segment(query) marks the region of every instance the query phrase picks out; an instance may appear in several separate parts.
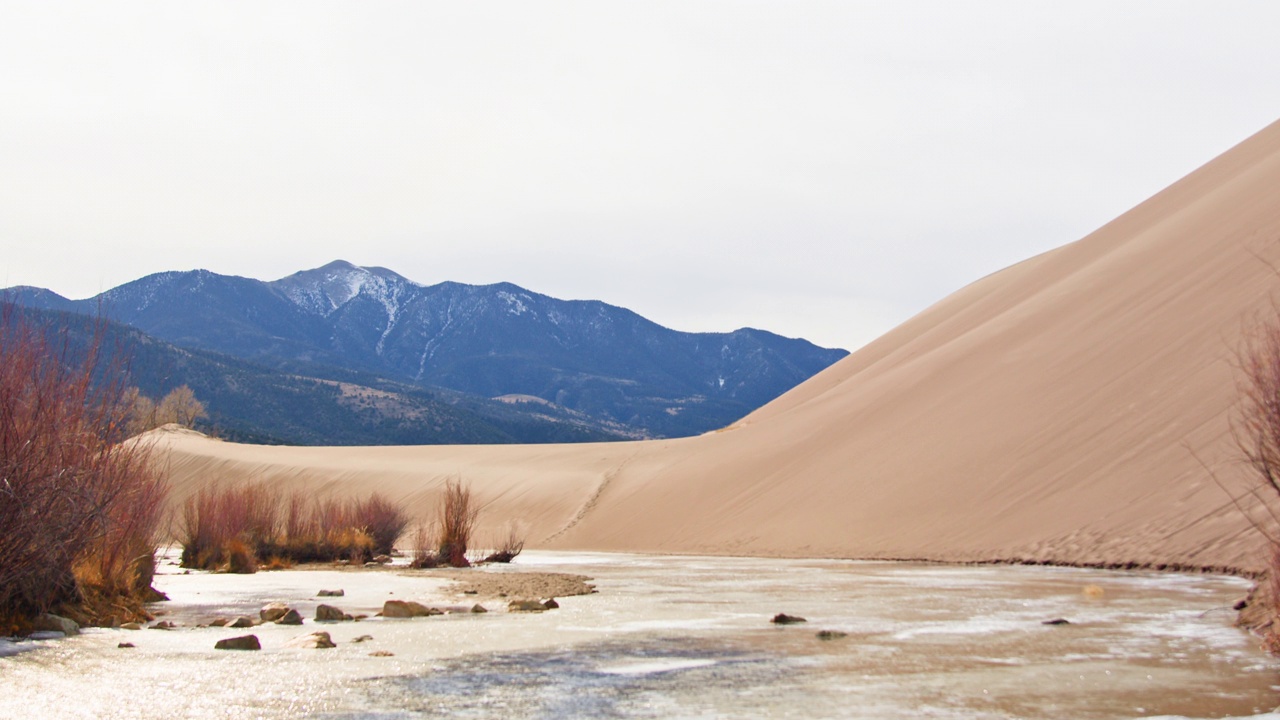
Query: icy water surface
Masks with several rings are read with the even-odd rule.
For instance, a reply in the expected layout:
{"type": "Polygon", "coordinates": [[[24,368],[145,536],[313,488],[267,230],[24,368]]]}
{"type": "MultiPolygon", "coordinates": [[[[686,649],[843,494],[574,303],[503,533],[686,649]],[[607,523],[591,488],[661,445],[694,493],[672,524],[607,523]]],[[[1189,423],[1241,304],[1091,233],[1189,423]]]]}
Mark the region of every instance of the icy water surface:
{"type": "MultiPolygon", "coordinates": [[[[1280,703],[1280,665],[1260,652],[1255,639],[1233,627],[1231,606],[1249,587],[1243,580],[1222,577],[1015,567],[960,567],[907,564],[527,552],[514,567],[475,572],[559,571],[593,576],[598,594],[560,599],[561,608],[542,614],[457,614],[440,617],[254,629],[265,649],[257,653],[213,652],[215,639],[240,632],[213,628],[160,631],[93,630],[74,639],[19,644],[39,648],[0,659],[0,717],[416,718],[421,717],[673,717],[1022,718],[1239,717],[1268,713],[1280,703]],[[335,650],[298,650],[281,647],[288,639],[323,627],[340,644],[335,650]],[[802,625],[774,626],[768,620],[779,611],[808,618],[802,625]],[[842,632],[845,636],[821,641],[818,630],[842,632]],[[1070,624],[1044,625],[1059,617],[1070,624]]],[[[254,611],[266,600],[285,599],[313,618],[318,588],[343,587],[347,596],[331,601],[349,612],[374,612],[389,597],[462,604],[429,574],[292,571],[251,576],[163,575],[157,584],[174,598],[168,617],[188,627],[214,616],[254,611]]]]}

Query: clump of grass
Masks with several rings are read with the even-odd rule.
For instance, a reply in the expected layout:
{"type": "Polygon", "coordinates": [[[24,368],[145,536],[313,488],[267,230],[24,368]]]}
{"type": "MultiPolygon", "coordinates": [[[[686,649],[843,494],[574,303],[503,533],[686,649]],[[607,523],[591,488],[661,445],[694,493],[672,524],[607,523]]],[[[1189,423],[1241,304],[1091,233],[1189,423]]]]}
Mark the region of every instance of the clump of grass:
{"type": "Polygon", "coordinates": [[[436,554],[437,529],[434,523],[419,521],[411,536],[411,548],[412,554],[411,567],[420,569],[440,567],[440,558],[436,554]]]}
{"type": "Polygon", "coordinates": [[[238,574],[252,574],[257,572],[258,566],[257,558],[252,548],[240,539],[233,539],[226,545],[225,552],[228,572],[238,574]]]}
{"type": "Polygon", "coordinates": [[[21,628],[29,617],[55,609],[86,623],[140,617],[154,567],[155,537],[167,489],[151,463],[148,445],[123,442],[129,413],[120,354],[111,362],[104,351],[105,323],[62,318],[60,326],[40,323],[7,302],[0,310],[0,634],[21,628]]]}
{"type": "Polygon", "coordinates": [[[351,510],[353,514],[350,526],[363,528],[369,536],[372,543],[371,550],[374,554],[391,554],[395,544],[408,528],[409,520],[403,509],[380,494],[376,492],[365,499],[354,503],[351,510]]]}
{"type": "Polygon", "coordinates": [[[478,550],[471,545],[481,507],[471,489],[458,478],[449,478],[445,483],[439,497],[434,520],[419,522],[412,536],[413,559],[410,564],[416,568],[431,568],[445,566],[461,568],[469,567],[474,563],[510,563],[524,548],[524,537],[518,524],[511,522],[492,551],[478,550]]]}
{"type": "Polygon", "coordinates": [[[279,570],[292,568],[295,564],[292,560],[276,555],[272,555],[263,562],[260,567],[264,570],[279,570]]]}
{"type": "Polygon", "coordinates": [[[463,484],[459,478],[452,478],[446,481],[438,512],[439,536],[436,553],[441,563],[454,567],[467,567],[471,565],[467,557],[468,545],[472,536],[480,508],[474,501],[470,487],[463,484]]]}
{"type": "Polygon", "coordinates": [[[280,567],[298,563],[346,560],[356,563],[366,562],[378,553],[389,553],[408,525],[408,517],[400,507],[376,493],[362,500],[316,499],[296,491],[286,496],[259,482],[228,487],[207,486],[188,499],[183,508],[180,536],[183,567],[237,571],[252,565],[232,556],[233,549],[242,544],[254,558],[271,558],[266,567],[280,567]]]}
{"type": "Polygon", "coordinates": [[[255,556],[261,546],[271,543],[279,535],[281,495],[261,484],[243,484],[226,487],[215,485],[200,488],[182,507],[179,529],[183,549],[181,563],[183,567],[214,569],[230,564],[232,572],[252,572],[249,567],[256,567],[256,561],[248,563],[240,556],[232,564],[232,552],[242,546],[255,556]]]}
{"type": "Polygon", "coordinates": [[[525,542],[524,534],[518,524],[513,521],[508,523],[506,531],[496,545],[496,549],[481,561],[485,563],[509,563],[522,552],[525,542]]]}

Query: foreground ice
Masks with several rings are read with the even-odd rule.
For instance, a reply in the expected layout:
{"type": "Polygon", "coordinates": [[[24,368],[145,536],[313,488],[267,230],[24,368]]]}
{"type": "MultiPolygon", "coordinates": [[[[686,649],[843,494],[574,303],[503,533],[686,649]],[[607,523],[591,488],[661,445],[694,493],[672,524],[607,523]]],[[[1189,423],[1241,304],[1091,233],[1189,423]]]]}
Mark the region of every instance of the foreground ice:
{"type": "Polygon", "coordinates": [[[469,607],[476,598],[456,595],[447,581],[429,572],[306,570],[239,576],[166,573],[156,583],[174,599],[160,605],[179,630],[90,630],[75,639],[16,644],[36,649],[0,658],[0,717],[412,718],[443,715],[467,717],[689,717],[1195,718],[1256,716],[1280,706],[1280,665],[1261,653],[1254,638],[1234,628],[1230,605],[1248,589],[1246,581],[1224,577],[1012,567],[957,567],[907,564],[528,552],[514,566],[473,572],[569,571],[593,577],[599,594],[560,599],[561,609],[535,615],[501,613],[505,599],[480,599],[492,613],[334,624],[268,625],[245,631],[193,627],[213,617],[255,613],[264,602],[284,599],[311,619],[320,601],[370,615],[390,598],[469,607]],[[214,652],[215,640],[246,632],[260,635],[262,652],[214,652]],[[288,649],[289,639],[323,628],[339,645],[333,650],[288,649]],[[767,622],[779,611],[808,618],[807,623],[782,627],[767,622]],[[342,598],[317,598],[318,589],[345,589],[342,598]],[[836,640],[818,640],[818,629],[847,633],[836,640]],[[1071,624],[1043,625],[1056,617],[1071,624]]]}

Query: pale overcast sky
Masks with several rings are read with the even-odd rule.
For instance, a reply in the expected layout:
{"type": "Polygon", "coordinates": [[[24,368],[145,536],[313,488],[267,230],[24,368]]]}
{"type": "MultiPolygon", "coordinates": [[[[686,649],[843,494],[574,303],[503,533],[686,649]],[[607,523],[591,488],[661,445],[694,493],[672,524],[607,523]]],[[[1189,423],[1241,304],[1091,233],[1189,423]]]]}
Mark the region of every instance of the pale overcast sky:
{"type": "Polygon", "coordinates": [[[680,330],[727,330],[748,325],[853,349],[976,278],[1086,234],[1280,116],[1280,2],[607,2],[9,2],[0,2],[0,286],[36,284],[79,299],[155,271],[196,268],[270,280],[336,259],[390,268],[419,283],[509,281],[555,297],[605,300],[680,330]]]}

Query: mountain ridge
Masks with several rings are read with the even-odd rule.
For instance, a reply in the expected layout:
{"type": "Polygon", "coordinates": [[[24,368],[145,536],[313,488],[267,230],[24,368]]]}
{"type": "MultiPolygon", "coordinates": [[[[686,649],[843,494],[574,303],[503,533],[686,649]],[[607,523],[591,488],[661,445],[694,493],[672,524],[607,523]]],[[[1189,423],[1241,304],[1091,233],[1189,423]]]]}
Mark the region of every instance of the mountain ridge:
{"type": "Polygon", "coordinates": [[[479,286],[447,281],[424,286],[381,266],[363,267],[339,260],[268,282],[198,270],[157,272],[83,300],[69,300],[43,288],[19,287],[3,291],[18,304],[88,314],[100,307],[108,316],[180,346],[215,351],[281,369],[318,365],[350,369],[421,387],[439,387],[485,398],[524,394],[652,438],[694,435],[728,425],[848,354],[750,327],[723,333],[685,333],[661,326],[631,310],[596,300],[562,300],[506,282],[479,286]]]}

